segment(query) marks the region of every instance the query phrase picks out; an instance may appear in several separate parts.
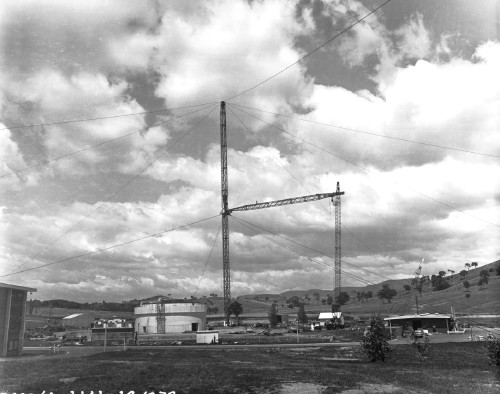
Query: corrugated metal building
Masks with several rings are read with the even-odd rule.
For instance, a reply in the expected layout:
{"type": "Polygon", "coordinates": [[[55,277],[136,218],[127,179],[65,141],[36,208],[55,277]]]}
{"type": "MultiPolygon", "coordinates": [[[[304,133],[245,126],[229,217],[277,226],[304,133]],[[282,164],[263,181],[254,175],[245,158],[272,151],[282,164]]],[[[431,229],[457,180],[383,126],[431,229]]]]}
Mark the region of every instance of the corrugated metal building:
{"type": "Polygon", "coordinates": [[[37,289],[1,283],[0,284],[0,357],[22,355],[26,309],[27,292],[37,292],[37,289]]]}
{"type": "Polygon", "coordinates": [[[447,333],[452,327],[453,320],[451,316],[437,313],[433,314],[425,313],[426,314],[397,316],[383,319],[388,322],[390,327],[401,327],[402,331],[409,330],[424,329],[430,332],[434,332],[447,333]]]}
{"type": "Polygon", "coordinates": [[[94,320],[93,316],[87,313],[77,313],[61,318],[61,325],[64,327],[87,328],[89,328],[94,320]]]}

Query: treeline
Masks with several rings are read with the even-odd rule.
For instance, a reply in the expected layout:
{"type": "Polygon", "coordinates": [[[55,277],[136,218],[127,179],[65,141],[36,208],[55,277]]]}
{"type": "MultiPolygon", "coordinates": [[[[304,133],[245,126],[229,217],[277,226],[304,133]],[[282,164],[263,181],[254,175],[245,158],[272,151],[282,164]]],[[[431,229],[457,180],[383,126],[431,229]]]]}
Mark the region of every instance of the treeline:
{"type": "Polygon", "coordinates": [[[124,312],[133,312],[135,307],[139,305],[141,301],[135,300],[119,303],[110,303],[103,301],[101,303],[97,302],[91,303],[86,302],[82,303],[59,299],[43,301],[36,299],[28,302],[28,313],[32,314],[35,308],[45,307],[50,308],[57,308],[83,310],[109,311],[124,312]]]}

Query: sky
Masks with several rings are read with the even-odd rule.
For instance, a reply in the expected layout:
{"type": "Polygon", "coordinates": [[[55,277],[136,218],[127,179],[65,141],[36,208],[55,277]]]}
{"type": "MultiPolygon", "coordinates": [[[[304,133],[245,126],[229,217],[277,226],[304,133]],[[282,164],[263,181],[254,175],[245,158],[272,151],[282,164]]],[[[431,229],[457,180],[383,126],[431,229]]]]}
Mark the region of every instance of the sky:
{"type": "MultiPolygon", "coordinates": [[[[500,2],[493,0],[391,1],[344,33],[338,34],[382,4],[383,0],[217,1],[126,1],[6,0],[0,6],[0,282],[38,288],[37,299],[63,298],[83,302],[130,300],[161,294],[182,297],[222,294],[219,102],[227,101],[229,207],[334,191],[338,181],[342,192],[342,285],[351,287],[412,276],[423,258],[422,275],[463,270],[466,263],[487,264],[499,259],[500,193],[500,2]]],[[[326,200],[230,215],[231,295],[280,292],[296,289],[333,289],[334,223],[331,202],[326,200]]]]}

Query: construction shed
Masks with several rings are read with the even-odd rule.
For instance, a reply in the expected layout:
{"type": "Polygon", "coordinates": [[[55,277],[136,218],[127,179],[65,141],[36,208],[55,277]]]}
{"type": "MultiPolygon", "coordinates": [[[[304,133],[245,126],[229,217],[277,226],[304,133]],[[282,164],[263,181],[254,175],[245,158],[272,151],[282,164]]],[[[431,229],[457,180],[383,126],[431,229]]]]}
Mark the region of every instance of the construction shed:
{"type": "Polygon", "coordinates": [[[388,322],[389,328],[396,327],[401,327],[402,332],[409,330],[415,330],[419,329],[428,330],[429,333],[447,333],[453,327],[453,318],[448,315],[435,313],[435,314],[425,313],[421,314],[398,316],[385,318],[384,320],[388,322]]]}
{"type": "Polygon", "coordinates": [[[217,331],[210,330],[208,331],[200,331],[196,332],[196,343],[199,344],[217,344],[219,340],[219,332],[217,331]]]}
{"type": "Polygon", "coordinates": [[[36,292],[37,289],[1,283],[0,284],[0,357],[22,355],[26,309],[27,293],[36,292]]]}
{"type": "Polygon", "coordinates": [[[77,313],[61,318],[61,324],[63,327],[86,328],[90,328],[91,325],[94,319],[90,314],[86,313],[77,313]]]}

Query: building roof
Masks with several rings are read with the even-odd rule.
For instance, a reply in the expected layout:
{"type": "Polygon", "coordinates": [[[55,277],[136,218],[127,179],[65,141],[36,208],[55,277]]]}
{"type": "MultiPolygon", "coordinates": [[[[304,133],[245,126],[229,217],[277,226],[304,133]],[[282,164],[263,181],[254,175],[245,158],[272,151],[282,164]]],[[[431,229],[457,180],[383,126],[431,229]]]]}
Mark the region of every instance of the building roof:
{"type": "Polygon", "coordinates": [[[29,292],[36,292],[37,290],[38,289],[26,287],[8,284],[4,283],[0,283],[0,288],[7,288],[15,290],[19,290],[29,292]]]}
{"type": "Polygon", "coordinates": [[[320,313],[318,318],[319,320],[324,319],[331,319],[338,318],[341,316],[341,312],[323,312],[321,313],[320,313]]]}
{"type": "Polygon", "coordinates": [[[451,316],[443,314],[435,313],[433,314],[427,313],[423,314],[419,314],[398,316],[389,317],[384,319],[385,320],[396,320],[415,319],[449,319],[452,317],[451,316]]]}
{"type": "Polygon", "coordinates": [[[63,320],[65,319],[69,319],[76,318],[76,317],[84,315],[83,313],[76,313],[78,314],[73,314],[62,318],[63,320]]]}

